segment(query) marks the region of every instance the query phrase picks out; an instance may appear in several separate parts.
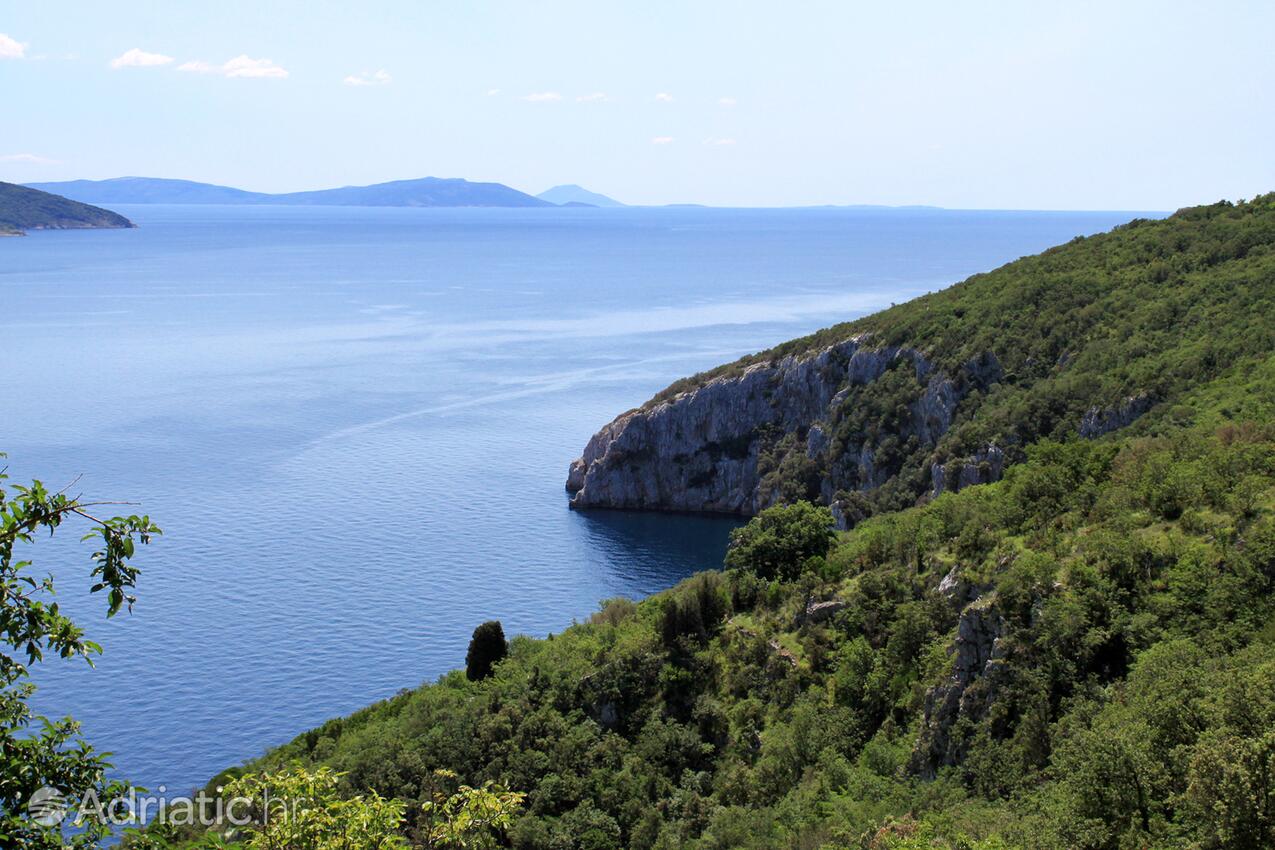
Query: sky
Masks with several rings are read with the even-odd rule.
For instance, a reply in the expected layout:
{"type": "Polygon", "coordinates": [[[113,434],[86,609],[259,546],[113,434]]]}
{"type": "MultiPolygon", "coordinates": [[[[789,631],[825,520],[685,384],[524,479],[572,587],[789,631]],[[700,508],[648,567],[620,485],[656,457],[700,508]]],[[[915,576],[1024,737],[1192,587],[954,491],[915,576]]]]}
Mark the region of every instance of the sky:
{"type": "Polygon", "coordinates": [[[292,191],[427,176],[502,182],[529,193],[572,182],[634,204],[699,203],[716,205],[925,204],[963,208],[1163,210],[1275,190],[1275,6],[1270,0],[1112,0],[1068,3],[691,0],[508,0],[412,0],[372,2],[19,2],[0,0],[0,181],[29,182],[131,175],[186,178],[260,191],[292,191]]]}

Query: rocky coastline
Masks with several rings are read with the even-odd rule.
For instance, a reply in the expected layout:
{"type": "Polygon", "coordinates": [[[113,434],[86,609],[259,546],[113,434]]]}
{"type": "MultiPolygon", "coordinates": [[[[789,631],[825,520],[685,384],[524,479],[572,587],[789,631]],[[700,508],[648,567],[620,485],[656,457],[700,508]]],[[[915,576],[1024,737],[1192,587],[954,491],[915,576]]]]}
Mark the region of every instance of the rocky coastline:
{"type": "MultiPolygon", "coordinates": [[[[835,507],[843,494],[881,486],[896,470],[877,461],[882,443],[898,436],[932,448],[951,426],[958,405],[971,390],[989,385],[1001,376],[1000,364],[991,352],[970,360],[952,375],[939,370],[922,352],[908,347],[875,345],[871,335],[859,334],[816,352],[753,364],[738,374],[714,378],[695,388],[622,414],[595,434],[569,470],[567,485],[573,507],[707,512],[748,516],[786,498],[767,470],[777,464],[800,467],[811,482],[812,496],[835,507]],[[900,433],[849,441],[841,422],[854,407],[859,393],[894,369],[907,369],[918,390],[910,402],[900,433]]],[[[1004,462],[992,464],[997,477],[1004,462]]]]}

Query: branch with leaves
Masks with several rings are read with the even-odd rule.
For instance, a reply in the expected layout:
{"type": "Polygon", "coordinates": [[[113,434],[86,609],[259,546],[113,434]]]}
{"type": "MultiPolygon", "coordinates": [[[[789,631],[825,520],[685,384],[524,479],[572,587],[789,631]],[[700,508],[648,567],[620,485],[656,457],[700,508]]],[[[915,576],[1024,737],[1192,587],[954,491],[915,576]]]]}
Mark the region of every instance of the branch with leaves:
{"type": "Polygon", "coordinates": [[[457,774],[448,770],[435,770],[431,799],[423,802],[423,814],[428,825],[426,831],[427,846],[431,848],[456,848],[460,850],[484,850],[497,847],[499,838],[512,823],[515,815],[525,799],[525,793],[512,791],[493,781],[488,781],[477,788],[461,784],[454,793],[448,794],[439,789],[456,780],[457,774]]]}
{"type": "MultiPolygon", "coordinates": [[[[93,847],[107,831],[104,824],[84,824],[69,838],[55,825],[43,826],[26,817],[26,805],[37,790],[49,788],[74,801],[93,788],[101,799],[109,799],[127,789],[122,783],[105,781],[106,756],[78,737],[79,725],[71,717],[55,721],[33,715],[28,704],[35,687],[29,680],[28,666],[51,652],[62,658],[81,657],[90,663],[102,647],[84,637],[84,630],[59,610],[52,574],[32,575],[33,561],[18,556],[44,531],[51,535],[69,519],[81,520],[89,527],[81,539],[100,541],[91,556],[91,593],[106,592],[108,618],[136,602],[133,592],[140,570],[132,561],[138,545],[146,545],[162,531],[145,514],[99,518],[97,508],[129,503],[90,501],[66,493],[76,482],[54,492],[37,480],[8,492],[0,485],[0,847],[93,847]]],[[[7,467],[0,469],[0,484],[8,480],[7,467]]]]}

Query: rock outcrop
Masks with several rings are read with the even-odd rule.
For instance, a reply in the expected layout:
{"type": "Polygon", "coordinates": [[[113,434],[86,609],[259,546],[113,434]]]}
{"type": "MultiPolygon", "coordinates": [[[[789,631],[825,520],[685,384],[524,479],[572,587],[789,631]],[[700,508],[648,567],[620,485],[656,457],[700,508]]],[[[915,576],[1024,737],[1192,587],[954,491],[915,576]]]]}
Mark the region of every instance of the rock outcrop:
{"type": "Polygon", "coordinates": [[[857,337],[805,358],[787,357],[777,363],[752,365],[739,376],[720,378],[661,403],[621,415],[590,439],[581,458],[572,463],[566,488],[575,493],[571,506],[661,509],[750,514],[757,510],[757,464],[763,429],[776,429],[785,433],[806,430],[827,413],[841,387],[876,380],[892,358],[900,356],[900,349],[865,350],[862,338],[857,337]]]}
{"type": "Polygon", "coordinates": [[[1122,400],[1119,404],[1106,408],[1092,407],[1084,415],[1079,426],[1079,432],[1082,437],[1092,439],[1130,425],[1154,406],[1156,400],[1148,393],[1143,391],[1122,400]]]}
{"type": "Polygon", "coordinates": [[[938,592],[952,607],[954,613],[959,613],[969,604],[991,589],[991,585],[973,580],[964,572],[961,566],[957,565],[950,570],[940,582],[937,588],[938,592]]]}
{"type": "MultiPolygon", "coordinates": [[[[951,674],[943,684],[930,689],[925,695],[924,714],[918,739],[911,758],[911,771],[926,778],[934,778],[939,768],[959,763],[964,754],[964,742],[953,738],[953,729],[961,718],[979,719],[995,695],[998,674],[1004,666],[1002,637],[1005,629],[1004,621],[996,607],[994,594],[988,592],[969,603],[960,614],[956,637],[950,649],[952,660],[951,674]]],[[[950,585],[945,594],[951,599],[959,599],[968,589],[950,575],[944,581],[950,585]]]]}
{"type": "Polygon", "coordinates": [[[831,504],[838,491],[867,490],[881,485],[898,471],[880,462],[880,446],[887,440],[915,440],[932,447],[951,426],[958,405],[971,388],[997,380],[1001,365],[991,353],[972,359],[951,376],[936,369],[920,351],[896,346],[873,347],[868,335],[859,335],[814,353],[752,364],[737,374],[721,376],[675,396],[623,414],[598,432],[570,468],[567,482],[572,508],[629,508],[751,515],[779,498],[765,486],[758,462],[764,452],[792,454],[817,481],[818,500],[831,504]],[[919,390],[909,404],[901,433],[878,435],[875,440],[838,431],[838,425],[855,407],[857,393],[896,367],[911,369],[919,390]]]}
{"type": "Polygon", "coordinates": [[[955,461],[949,461],[945,464],[935,463],[931,465],[931,495],[936,498],[945,491],[956,491],[968,486],[991,483],[999,480],[1003,473],[1006,460],[1005,452],[996,445],[992,444],[965,458],[955,461]]]}
{"type": "Polygon", "coordinates": [[[844,600],[835,599],[823,601],[812,601],[808,602],[799,620],[799,625],[807,623],[822,623],[848,607],[848,603],[844,600]]]}

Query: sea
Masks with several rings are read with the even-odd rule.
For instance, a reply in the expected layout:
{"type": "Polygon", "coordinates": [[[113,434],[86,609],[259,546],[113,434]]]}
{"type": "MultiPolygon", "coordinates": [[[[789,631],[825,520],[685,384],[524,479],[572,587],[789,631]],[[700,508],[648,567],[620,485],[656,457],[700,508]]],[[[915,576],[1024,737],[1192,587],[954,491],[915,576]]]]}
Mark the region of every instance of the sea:
{"type": "Polygon", "coordinates": [[[10,485],[35,478],[93,501],[125,502],[96,511],[149,514],[165,533],[138,553],[137,605],[108,621],[105,600],[89,593],[90,548],[77,522],[23,549],[34,573],[54,575],[60,603],[105,650],[95,665],[52,658],[37,665],[35,710],[52,717],[75,716],[92,745],[111,754],[115,776],[180,794],[314,726],[459,668],[475,625],[498,618],[508,635],[544,636],[586,619],[607,597],[642,597],[720,563],[735,519],[567,509],[567,468],[596,430],[678,378],[945,286],[1082,234],[1101,232],[1144,213],[844,208],[401,209],[397,208],[139,205],[117,207],[138,229],[44,232],[0,241],[0,449],[8,454],[10,485]]]}

